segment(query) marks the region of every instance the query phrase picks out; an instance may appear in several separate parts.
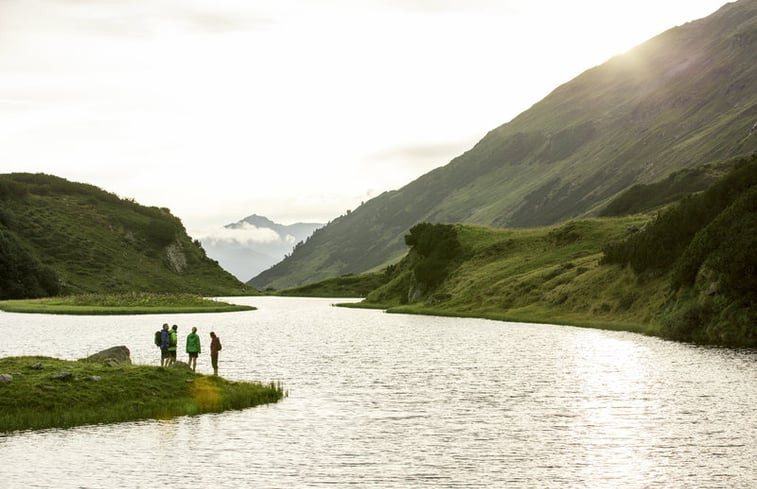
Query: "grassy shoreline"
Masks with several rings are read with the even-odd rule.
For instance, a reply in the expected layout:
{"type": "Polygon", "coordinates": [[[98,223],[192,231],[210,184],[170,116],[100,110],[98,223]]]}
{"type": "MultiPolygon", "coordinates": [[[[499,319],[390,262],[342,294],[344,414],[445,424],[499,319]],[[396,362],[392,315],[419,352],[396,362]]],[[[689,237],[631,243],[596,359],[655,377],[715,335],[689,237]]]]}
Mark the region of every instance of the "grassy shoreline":
{"type": "Polygon", "coordinates": [[[624,321],[612,318],[589,317],[578,314],[574,315],[554,312],[529,313],[524,311],[486,312],[439,310],[431,307],[416,305],[395,306],[357,302],[359,303],[340,303],[334,305],[340,307],[362,309],[377,309],[392,314],[408,314],[444,317],[485,319],[506,322],[512,322],[534,324],[547,324],[561,326],[569,326],[614,331],[623,331],[660,337],[659,328],[654,325],[630,321],[624,321]]]}
{"type": "Polygon", "coordinates": [[[247,311],[256,310],[254,306],[237,305],[189,294],[170,294],[136,293],[124,294],[93,294],[35,299],[25,299],[0,301],[0,310],[7,312],[76,315],[110,315],[177,314],[247,311]]]}
{"type": "Polygon", "coordinates": [[[65,428],[83,425],[131,421],[143,419],[169,419],[179,416],[236,410],[279,401],[287,395],[280,384],[230,381],[220,377],[198,374],[181,367],[169,368],[141,365],[129,365],[110,367],[97,363],[61,360],[49,357],[27,356],[0,358],[0,374],[10,374],[14,379],[8,383],[0,383],[0,433],[51,428],[65,428]],[[70,376],[56,378],[60,372],[68,372],[70,376]],[[37,363],[42,365],[41,369],[30,368],[37,363]]]}

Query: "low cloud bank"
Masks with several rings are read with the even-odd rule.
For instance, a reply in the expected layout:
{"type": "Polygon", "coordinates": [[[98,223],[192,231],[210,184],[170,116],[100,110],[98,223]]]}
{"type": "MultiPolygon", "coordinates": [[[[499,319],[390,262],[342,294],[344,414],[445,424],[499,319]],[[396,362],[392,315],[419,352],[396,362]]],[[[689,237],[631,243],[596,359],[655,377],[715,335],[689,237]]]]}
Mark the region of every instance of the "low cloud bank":
{"type": "Polygon", "coordinates": [[[200,233],[199,240],[205,242],[209,242],[214,244],[223,243],[235,243],[241,245],[266,244],[281,243],[294,244],[295,238],[290,235],[282,236],[270,228],[258,227],[248,223],[243,222],[232,228],[228,227],[219,228],[200,233]]]}

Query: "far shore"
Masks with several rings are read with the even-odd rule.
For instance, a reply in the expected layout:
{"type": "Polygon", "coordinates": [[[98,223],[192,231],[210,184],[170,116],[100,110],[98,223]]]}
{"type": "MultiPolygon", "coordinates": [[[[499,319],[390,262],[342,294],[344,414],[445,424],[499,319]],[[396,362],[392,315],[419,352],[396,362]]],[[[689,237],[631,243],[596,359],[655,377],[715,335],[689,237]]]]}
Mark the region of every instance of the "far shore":
{"type": "Polygon", "coordinates": [[[362,309],[374,309],[383,310],[388,313],[422,315],[445,317],[470,318],[485,319],[508,322],[558,325],[617,331],[624,331],[653,336],[659,336],[659,329],[654,326],[620,320],[608,317],[588,317],[584,315],[576,314],[571,315],[552,311],[532,310],[530,311],[526,308],[516,311],[500,312],[480,312],[470,311],[462,312],[434,309],[433,306],[411,305],[396,306],[361,302],[354,303],[339,303],[334,305],[340,307],[362,309]]]}
{"type": "Polygon", "coordinates": [[[25,299],[0,301],[0,311],[22,313],[58,314],[65,315],[132,315],[155,314],[189,314],[246,311],[257,310],[252,306],[232,304],[189,294],[127,293],[125,294],[92,294],[34,299],[25,299]]]}

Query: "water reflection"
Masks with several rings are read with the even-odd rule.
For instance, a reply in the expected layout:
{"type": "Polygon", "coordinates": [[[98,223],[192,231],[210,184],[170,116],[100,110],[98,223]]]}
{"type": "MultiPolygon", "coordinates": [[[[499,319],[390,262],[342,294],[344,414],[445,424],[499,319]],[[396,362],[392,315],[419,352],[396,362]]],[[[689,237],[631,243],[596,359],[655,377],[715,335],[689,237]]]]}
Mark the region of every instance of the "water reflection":
{"type": "MultiPolygon", "coordinates": [[[[260,310],[246,313],[170,317],[70,318],[0,314],[0,355],[36,353],[74,359],[113,344],[126,344],[139,361],[158,365],[158,354],[150,339],[157,324],[177,322],[183,337],[192,325],[204,332],[214,329],[224,341],[220,373],[235,379],[282,380],[291,396],[279,404],[246,410],[188,418],[0,436],[0,475],[13,487],[154,487],[187,482],[218,487],[590,487],[755,487],[757,417],[752,409],[757,399],[756,356],[751,352],[699,348],[628,334],[543,325],[513,324],[477,320],[390,315],[381,312],[332,308],[326,300],[248,298],[260,310]],[[42,334],[46,342],[29,341],[29,334],[42,334]],[[156,464],[172,468],[164,474],[154,469],[156,464]],[[106,340],[90,335],[96,329],[106,340]]],[[[208,357],[199,359],[198,371],[211,372],[208,357]]]]}

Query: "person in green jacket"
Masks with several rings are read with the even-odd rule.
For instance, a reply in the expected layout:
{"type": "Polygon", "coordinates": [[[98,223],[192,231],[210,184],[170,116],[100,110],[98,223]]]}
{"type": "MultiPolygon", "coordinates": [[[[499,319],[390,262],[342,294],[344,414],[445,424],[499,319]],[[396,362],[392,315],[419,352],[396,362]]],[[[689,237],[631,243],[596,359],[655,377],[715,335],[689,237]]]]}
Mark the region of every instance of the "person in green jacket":
{"type": "Polygon", "coordinates": [[[187,336],[186,345],[186,351],[189,357],[188,363],[190,367],[194,372],[196,369],[196,364],[198,356],[201,351],[200,339],[198,335],[196,334],[197,328],[193,326],[191,333],[187,336]]]}
{"type": "Polygon", "coordinates": [[[169,366],[176,364],[177,355],[178,333],[178,327],[175,323],[169,333],[169,345],[168,349],[169,353],[169,366]]]}

